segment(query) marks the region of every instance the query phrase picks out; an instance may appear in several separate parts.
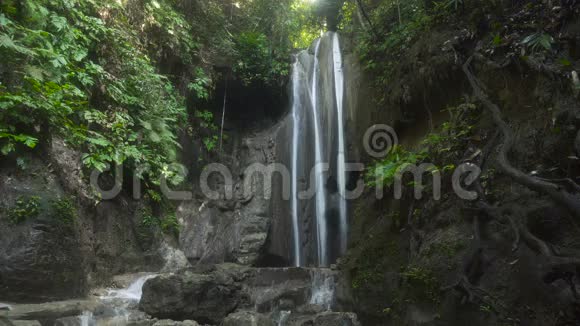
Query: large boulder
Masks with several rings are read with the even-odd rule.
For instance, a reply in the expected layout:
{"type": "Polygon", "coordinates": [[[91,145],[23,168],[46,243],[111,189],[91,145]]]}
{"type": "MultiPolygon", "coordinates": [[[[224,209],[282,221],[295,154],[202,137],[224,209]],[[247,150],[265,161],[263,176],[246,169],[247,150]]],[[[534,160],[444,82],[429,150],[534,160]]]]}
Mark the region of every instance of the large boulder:
{"type": "MultiPolygon", "coordinates": [[[[201,323],[218,324],[223,321],[232,324],[241,323],[240,320],[262,320],[267,324],[260,314],[266,315],[278,311],[296,311],[301,307],[310,306],[313,296],[312,289],[321,275],[336,280],[335,272],[328,270],[316,270],[300,268],[252,268],[230,264],[222,264],[202,270],[188,270],[175,274],[164,274],[148,281],[144,286],[140,309],[153,317],[163,319],[184,320],[191,319],[201,323]],[[225,316],[230,317],[224,321],[225,316]]],[[[302,312],[306,315],[313,316],[326,309],[326,305],[321,302],[315,302],[311,310],[302,312]]]]}
{"type": "Polygon", "coordinates": [[[361,326],[357,318],[356,314],[352,313],[338,312],[325,312],[315,315],[301,315],[299,314],[290,316],[285,323],[285,325],[292,326],[338,326],[336,325],[345,326],[361,326]]]}
{"type": "Polygon", "coordinates": [[[163,320],[159,320],[152,325],[155,326],[199,326],[199,324],[197,322],[188,320],[187,321],[183,321],[163,320]]]}
{"type": "Polygon", "coordinates": [[[337,325],[346,326],[361,326],[357,318],[356,314],[352,313],[334,312],[327,312],[317,315],[314,320],[314,326],[333,326],[337,325]]]}
{"type": "Polygon", "coordinates": [[[262,314],[250,311],[241,311],[229,315],[223,322],[220,326],[274,326],[276,325],[272,319],[262,314]]]}
{"type": "Polygon", "coordinates": [[[210,273],[196,273],[190,270],[177,274],[162,275],[148,281],[143,288],[143,294],[139,309],[156,318],[176,320],[195,320],[201,323],[218,324],[228,315],[236,310],[241,304],[248,300],[244,297],[241,282],[246,276],[247,269],[233,265],[222,265],[210,273]]]}
{"type": "Polygon", "coordinates": [[[48,324],[54,323],[56,320],[65,318],[81,316],[85,312],[101,309],[101,304],[94,300],[68,300],[70,301],[53,302],[38,304],[30,304],[14,305],[12,310],[8,311],[0,311],[0,319],[5,318],[11,320],[39,320],[44,321],[48,324]]]}
{"type": "MultiPolygon", "coordinates": [[[[16,321],[11,321],[12,325],[17,326],[42,326],[40,322],[38,321],[20,320],[16,321]]],[[[0,321],[0,325],[2,325],[1,323],[0,321]]]]}
{"type": "Polygon", "coordinates": [[[68,228],[64,229],[49,222],[36,222],[22,227],[10,228],[13,232],[1,235],[0,246],[0,297],[5,300],[22,301],[48,301],[73,298],[81,296],[86,293],[86,278],[82,262],[78,239],[75,233],[68,228]]]}
{"type": "Polygon", "coordinates": [[[302,268],[261,268],[255,269],[252,276],[246,283],[246,288],[254,308],[259,312],[269,312],[279,310],[292,310],[298,307],[309,303],[312,291],[313,273],[311,270],[302,268]]]}

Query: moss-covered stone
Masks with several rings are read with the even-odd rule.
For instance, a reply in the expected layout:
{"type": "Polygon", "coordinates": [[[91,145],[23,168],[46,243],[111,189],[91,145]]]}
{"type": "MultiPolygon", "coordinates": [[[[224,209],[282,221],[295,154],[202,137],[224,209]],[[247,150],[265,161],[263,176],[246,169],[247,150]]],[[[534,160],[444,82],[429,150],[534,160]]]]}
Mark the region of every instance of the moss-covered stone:
{"type": "Polygon", "coordinates": [[[16,201],[14,205],[8,209],[8,218],[12,224],[19,224],[24,222],[29,219],[37,217],[40,213],[41,209],[41,201],[40,197],[36,196],[20,196],[16,201]]]}
{"type": "Polygon", "coordinates": [[[49,202],[50,208],[50,214],[53,219],[65,225],[72,225],[78,217],[76,208],[74,203],[71,198],[67,197],[63,197],[61,198],[54,199],[49,202]]]}

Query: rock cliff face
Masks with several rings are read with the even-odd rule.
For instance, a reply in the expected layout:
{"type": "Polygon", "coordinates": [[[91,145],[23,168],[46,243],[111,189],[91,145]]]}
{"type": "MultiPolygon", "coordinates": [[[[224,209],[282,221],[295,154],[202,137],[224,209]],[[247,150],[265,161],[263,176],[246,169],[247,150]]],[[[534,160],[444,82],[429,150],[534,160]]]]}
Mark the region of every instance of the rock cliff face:
{"type": "MultiPolygon", "coordinates": [[[[503,168],[500,155],[506,139],[482,98],[475,95],[462,66],[471,55],[475,56],[469,68],[484,91],[487,99],[500,108],[502,117],[513,133],[514,144],[507,153],[508,160],[525,175],[535,179],[553,180],[571,178],[578,182],[578,162],[573,148],[578,131],[578,98],[569,69],[547,69],[551,58],[538,68],[532,54],[529,61],[510,58],[502,68],[491,62],[505,56],[494,53],[478,35],[467,35],[464,29],[444,28],[424,34],[407,49],[389,78],[392,82],[384,92],[385,107],[358,110],[360,119],[394,126],[401,145],[410,150],[421,147],[421,141],[432,132],[437,133],[445,122],[453,124],[454,116],[444,110],[468,103],[477,108],[470,126],[472,134],[445,155],[443,164],[458,165],[465,162],[482,165],[480,197],[475,202],[458,199],[451,186],[450,176],[444,177],[443,196],[439,201],[432,198],[413,199],[412,189],[399,200],[394,200],[392,193],[387,192],[387,198],[377,199],[372,188],[354,203],[350,251],[338,264],[352,290],[354,308],[364,325],[548,325],[572,325],[578,323],[577,304],[577,259],[579,234],[574,211],[557,203],[548,192],[531,189],[503,168]]],[[[578,195],[570,184],[557,187],[578,195]]],[[[509,17],[516,21],[523,9],[509,17]]],[[[564,46],[559,55],[566,55],[568,47],[564,46]]],[[[370,160],[361,152],[362,162],[370,160]]]]}
{"type": "MultiPolygon", "coordinates": [[[[182,203],[178,209],[178,216],[182,224],[180,236],[180,246],[193,264],[205,264],[229,262],[247,265],[256,265],[266,258],[264,250],[274,217],[274,193],[272,189],[279,181],[280,175],[273,173],[273,184],[269,181],[266,167],[275,161],[277,145],[274,140],[281,127],[277,124],[267,130],[249,135],[241,135],[232,147],[231,156],[222,161],[232,179],[231,185],[226,185],[223,176],[211,175],[208,181],[209,186],[219,194],[219,199],[210,199],[206,194],[199,192],[199,199],[182,203]],[[226,197],[227,186],[231,189],[231,198],[226,197]]],[[[285,265],[286,261],[275,261],[271,263],[285,265]]]]}
{"type": "Polygon", "coordinates": [[[153,233],[148,237],[142,237],[140,204],[132,202],[123,196],[114,201],[98,203],[91,194],[86,179],[82,177],[80,154],[68,148],[60,140],[55,140],[45,157],[29,156],[26,170],[11,166],[3,167],[1,174],[2,209],[0,215],[0,300],[38,302],[83,297],[91,287],[102,283],[114,275],[135,271],[158,270],[165,262],[158,249],[160,238],[153,233]]]}
{"type": "Polygon", "coordinates": [[[17,169],[3,169],[0,179],[0,191],[3,195],[1,200],[4,208],[0,214],[0,296],[4,300],[27,300],[32,299],[45,301],[82,295],[87,291],[86,266],[83,262],[80,231],[78,225],[66,225],[61,222],[59,212],[49,212],[50,200],[57,200],[64,192],[55,175],[50,173],[41,161],[35,160],[29,166],[33,174],[19,175],[17,169]],[[35,214],[34,221],[29,221],[19,225],[13,225],[10,221],[18,216],[25,218],[35,214]],[[21,213],[9,208],[20,200],[21,213]]]}

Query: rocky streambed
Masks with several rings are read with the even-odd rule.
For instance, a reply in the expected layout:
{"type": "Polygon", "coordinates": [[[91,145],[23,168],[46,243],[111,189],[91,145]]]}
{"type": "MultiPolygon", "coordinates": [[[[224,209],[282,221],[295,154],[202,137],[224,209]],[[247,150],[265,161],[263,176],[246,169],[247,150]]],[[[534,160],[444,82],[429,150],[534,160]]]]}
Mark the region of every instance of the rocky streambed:
{"type": "Polygon", "coordinates": [[[136,325],[140,326],[185,325],[222,325],[226,326],[275,325],[297,326],[306,325],[360,325],[355,314],[344,312],[348,308],[347,287],[343,286],[337,272],[329,269],[289,268],[253,268],[232,264],[222,264],[183,270],[179,272],[155,275],[145,274],[117,277],[114,282],[115,288],[95,290],[89,299],[29,305],[13,305],[10,310],[0,311],[0,325],[85,326],[107,326],[136,325]]]}

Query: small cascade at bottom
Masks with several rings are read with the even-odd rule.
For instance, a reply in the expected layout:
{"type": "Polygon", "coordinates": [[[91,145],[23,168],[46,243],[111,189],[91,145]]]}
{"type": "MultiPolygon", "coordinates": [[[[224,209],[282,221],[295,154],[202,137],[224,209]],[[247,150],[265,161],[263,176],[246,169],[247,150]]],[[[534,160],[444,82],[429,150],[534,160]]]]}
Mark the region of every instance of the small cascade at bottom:
{"type": "Polygon", "coordinates": [[[83,326],[89,326],[94,325],[94,320],[93,313],[91,312],[85,312],[79,317],[80,319],[80,325],[83,326]]]}
{"type": "Polygon", "coordinates": [[[323,308],[329,312],[332,308],[333,303],[334,305],[335,291],[335,277],[328,271],[324,269],[314,269],[311,271],[312,281],[311,296],[310,300],[310,304],[317,305],[323,308]]]}
{"type": "Polygon", "coordinates": [[[147,280],[148,280],[156,276],[154,275],[146,275],[139,278],[131,284],[128,288],[119,290],[115,289],[109,290],[106,296],[101,297],[102,300],[112,300],[119,299],[129,301],[134,301],[138,302],[142,296],[142,291],[143,287],[147,280]]]}
{"type": "Polygon", "coordinates": [[[156,276],[152,274],[137,277],[127,288],[121,289],[110,289],[106,290],[106,294],[99,297],[99,300],[102,304],[102,308],[97,315],[93,312],[86,311],[82,315],[78,317],[81,326],[98,326],[102,325],[113,326],[122,326],[130,324],[135,321],[147,318],[143,313],[138,311],[138,305],[141,299],[143,287],[147,280],[156,276]]]}
{"type": "Polygon", "coordinates": [[[337,272],[329,269],[321,268],[312,268],[306,270],[309,275],[310,288],[308,294],[309,295],[303,305],[291,311],[276,311],[274,320],[278,326],[313,325],[319,325],[318,318],[321,318],[330,322],[340,321],[339,325],[346,325],[350,326],[359,325],[355,315],[343,312],[336,312],[335,295],[337,286],[338,278],[337,272]]]}
{"type": "Polygon", "coordinates": [[[278,318],[277,322],[277,326],[285,326],[291,314],[291,311],[281,311],[278,318]]]}

